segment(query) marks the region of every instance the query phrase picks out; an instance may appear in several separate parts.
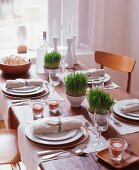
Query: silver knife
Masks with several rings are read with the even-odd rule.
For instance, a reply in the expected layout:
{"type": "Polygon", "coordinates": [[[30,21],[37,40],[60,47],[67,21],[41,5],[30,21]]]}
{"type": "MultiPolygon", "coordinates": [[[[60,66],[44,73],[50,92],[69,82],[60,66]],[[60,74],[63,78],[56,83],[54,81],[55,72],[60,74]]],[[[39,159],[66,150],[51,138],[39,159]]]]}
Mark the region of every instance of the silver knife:
{"type": "Polygon", "coordinates": [[[43,160],[45,160],[56,157],[56,156],[62,154],[60,153],[68,152],[66,151],[62,151],[60,152],[54,153],[49,155],[43,156],[42,157],[43,160]]]}
{"type": "Polygon", "coordinates": [[[31,104],[28,102],[30,101],[23,101],[25,102],[13,103],[12,106],[14,106],[27,105],[31,104]]]}
{"type": "Polygon", "coordinates": [[[57,150],[49,150],[41,151],[37,152],[37,155],[39,156],[48,155],[46,154],[51,154],[56,153],[64,151],[60,149],[57,150]]]}

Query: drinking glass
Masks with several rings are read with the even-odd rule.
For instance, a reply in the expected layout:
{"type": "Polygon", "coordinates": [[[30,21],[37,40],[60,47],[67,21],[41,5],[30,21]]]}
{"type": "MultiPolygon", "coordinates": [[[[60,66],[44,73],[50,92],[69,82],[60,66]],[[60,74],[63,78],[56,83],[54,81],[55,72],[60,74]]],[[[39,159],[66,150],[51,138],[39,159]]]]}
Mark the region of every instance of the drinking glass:
{"type": "Polygon", "coordinates": [[[109,111],[105,109],[96,109],[94,112],[94,126],[95,128],[98,132],[98,139],[94,144],[94,148],[95,146],[96,150],[100,150],[100,149],[105,147],[106,146],[106,142],[104,142],[104,140],[102,138],[101,134],[102,132],[107,130],[108,126],[108,123],[109,111]]]}
{"type": "Polygon", "coordinates": [[[52,89],[52,94],[54,94],[55,88],[56,85],[57,87],[60,83],[60,69],[59,68],[57,69],[49,69],[49,84],[51,85],[52,89]]]}
{"type": "Polygon", "coordinates": [[[92,88],[103,88],[104,86],[104,81],[102,80],[92,80],[92,88]]]}
{"type": "Polygon", "coordinates": [[[49,98],[47,102],[50,113],[55,114],[59,111],[58,110],[60,104],[60,100],[56,98],[49,98]]]}
{"type": "Polygon", "coordinates": [[[43,113],[45,106],[46,105],[44,101],[38,100],[36,100],[32,102],[31,107],[32,105],[33,116],[35,120],[38,119],[42,118],[43,117],[43,113]]]}

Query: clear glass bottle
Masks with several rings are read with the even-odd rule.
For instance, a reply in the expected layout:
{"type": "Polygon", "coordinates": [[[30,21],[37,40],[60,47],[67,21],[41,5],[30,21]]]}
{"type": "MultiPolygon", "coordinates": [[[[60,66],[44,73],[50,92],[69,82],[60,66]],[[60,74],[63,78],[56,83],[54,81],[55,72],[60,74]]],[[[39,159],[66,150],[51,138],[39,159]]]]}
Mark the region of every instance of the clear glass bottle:
{"type": "Polygon", "coordinates": [[[44,73],[44,67],[43,69],[44,63],[44,57],[45,55],[48,51],[48,47],[47,36],[47,32],[45,31],[43,31],[43,39],[37,49],[36,65],[36,69],[37,73],[44,73]]]}
{"type": "Polygon", "coordinates": [[[43,39],[40,45],[40,48],[43,48],[45,54],[46,53],[48,52],[48,45],[47,36],[47,32],[45,31],[43,31],[43,39]]]}

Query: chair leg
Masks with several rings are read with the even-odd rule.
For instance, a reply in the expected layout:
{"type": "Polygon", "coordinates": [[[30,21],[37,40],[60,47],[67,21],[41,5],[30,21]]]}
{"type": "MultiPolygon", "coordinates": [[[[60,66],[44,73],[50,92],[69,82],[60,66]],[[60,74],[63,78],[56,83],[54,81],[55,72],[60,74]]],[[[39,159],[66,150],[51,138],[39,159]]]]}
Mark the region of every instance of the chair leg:
{"type": "Polygon", "coordinates": [[[11,165],[12,170],[14,170],[14,168],[12,164],[11,165]]]}
{"type": "Polygon", "coordinates": [[[11,166],[12,170],[21,170],[20,164],[18,163],[14,164],[11,164],[11,166]]]}

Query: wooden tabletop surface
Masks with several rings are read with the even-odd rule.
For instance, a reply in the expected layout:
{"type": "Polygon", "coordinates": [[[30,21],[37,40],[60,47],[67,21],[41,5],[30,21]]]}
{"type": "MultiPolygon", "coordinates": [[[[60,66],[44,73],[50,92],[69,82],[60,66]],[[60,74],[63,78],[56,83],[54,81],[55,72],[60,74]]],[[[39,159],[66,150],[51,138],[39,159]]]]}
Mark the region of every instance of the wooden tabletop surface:
{"type": "MultiPolygon", "coordinates": [[[[112,167],[100,160],[96,157],[95,153],[91,153],[84,156],[75,156],[68,158],[46,162],[41,163],[40,168],[43,170],[78,170],[99,170],[97,169],[109,170],[113,169],[112,167]]],[[[65,92],[64,89],[64,85],[61,83],[57,88],[56,86],[56,90],[65,100],[64,107],[61,107],[60,114],[65,115],[70,115],[68,116],[75,115],[84,115],[86,119],[90,120],[90,119],[87,112],[88,105],[86,101],[83,102],[81,107],[77,108],[72,108],[66,98],[65,92]]],[[[139,133],[135,133],[121,136],[117,131],[112,128],[114,127],[109,126],[108,130],[101,134],[107,139],[108,139],[112,137],[116,137],[124,139],[128,142],[128,149],[129,149],[139,156],[139,133]]],[[[10,123],[11,128],[17,129],[17,128],[20,123],[24,123],[24,121],[26,121],[29,116],[32,117],[32,115],[27,116],[25,112],[19,107],[13,106],[15,107],[10,108],[10,110],[12,114],[10,115],[11,125],[10,123]]],[[[130,95],[119,88],[119,89],[108,90],[108,92],[112,94],[115,98],[117,100],[133,98],[130,95]]],[[[43,74],[36,74],[35,66],[33,65],[31,69],[28,74],[24,75],[23,78],[38,78],[47,79],[47,75],[43,74]]],[[[133,169],[138,170],[139,168],[139,163],[137,163],[132,165],[125,169],[133,169]]],[[[2,83],[3,82],[4,83],[6,79],[10,79],[10,77],[3,74],[2,73],[0,78],[2,83]]],[[[13,77],[13,79],[15,78],[17,77],[13,77]]],[[[50,116],[52,115],[47,115],[50,116]]]]}

